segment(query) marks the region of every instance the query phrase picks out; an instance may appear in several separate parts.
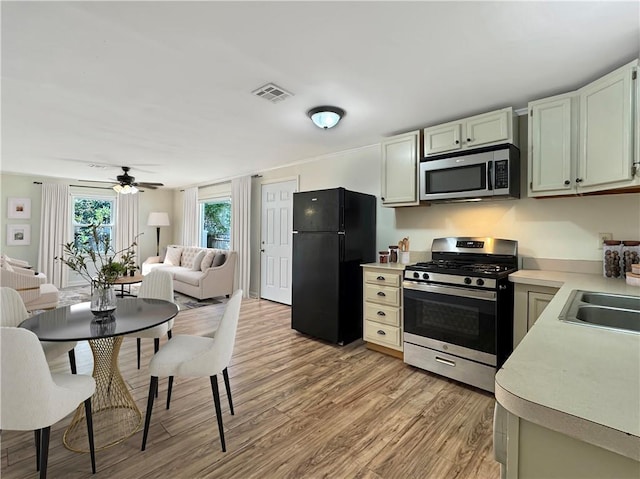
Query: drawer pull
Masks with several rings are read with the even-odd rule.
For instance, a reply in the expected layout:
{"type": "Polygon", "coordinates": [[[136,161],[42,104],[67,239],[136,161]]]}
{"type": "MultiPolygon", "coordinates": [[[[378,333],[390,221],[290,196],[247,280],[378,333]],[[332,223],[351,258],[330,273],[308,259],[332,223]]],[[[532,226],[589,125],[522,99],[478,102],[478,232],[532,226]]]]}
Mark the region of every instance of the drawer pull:
{"type": "Polygon", "coordinates": [[[379,330],[378,329],[377,334],[385,336],[386,334],[386,332],[382,330],[379,330]]]}
{"type": "Polygon", "coordinates": [[[442,358],[436,356],[435,359],[436,361],[446,365],[448,366],[455,367],[456,365],[457,364],[453,361],[442,358]]]}
{"type": "Polygon", "coordinates": [[[385,279],[385,277],[383,276],[379,276],[378,275],[377,280],[382,281],[386,280],[385,279]]]}
{"type": "Polygon", "coordinates": [[[383,297],[387,296],[386,295],[384,292],[380,291],[376,293],[378,294],[376,295],[383,297]]]}
{"type": "Polygon", "coordinates": [[[386,313],[383,311],[378,311],[377,314],[379,316],[386,316],[386,313]]]}

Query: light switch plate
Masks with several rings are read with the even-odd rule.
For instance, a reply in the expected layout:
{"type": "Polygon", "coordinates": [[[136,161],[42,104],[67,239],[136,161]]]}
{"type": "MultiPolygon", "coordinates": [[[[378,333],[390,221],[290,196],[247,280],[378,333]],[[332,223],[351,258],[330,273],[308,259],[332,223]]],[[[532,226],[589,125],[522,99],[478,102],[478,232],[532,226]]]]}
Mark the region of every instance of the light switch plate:
{"type": "Polygon", "coordinates": [[[613,237],[612,233],[598,233],[598,249],[602,249],[602,248],[604,241],[613,239],[613,237]]]}

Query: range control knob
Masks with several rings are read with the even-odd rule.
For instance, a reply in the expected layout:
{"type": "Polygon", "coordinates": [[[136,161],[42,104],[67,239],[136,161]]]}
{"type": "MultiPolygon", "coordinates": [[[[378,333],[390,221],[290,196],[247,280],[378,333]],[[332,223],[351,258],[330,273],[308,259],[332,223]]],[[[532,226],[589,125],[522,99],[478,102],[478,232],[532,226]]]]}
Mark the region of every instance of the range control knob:
{"type": "Polygon", "coordinates": [[[414,278],[418,279],[419,277],[420,276],[418,272],[414,272],[413,275],[414,278]]]}
{"type": "Polygon", "coordinates": [[[429,278],[429,274],[425,273],[424,274],[423,272],[422,277],[424,280],[428,280],[429,278]]]}
{"type": "Polygon", "coordinates": [[[483,286],[484,284],[484,280],[482,279],[477,279],[476,284],[479,286],[483,286]]]}
{"type": "Polygon", "coordinates": [[[467,277],[464,279],[464,283],[468,285],[472,283],[472,282],[471,278],[467,277]]]}

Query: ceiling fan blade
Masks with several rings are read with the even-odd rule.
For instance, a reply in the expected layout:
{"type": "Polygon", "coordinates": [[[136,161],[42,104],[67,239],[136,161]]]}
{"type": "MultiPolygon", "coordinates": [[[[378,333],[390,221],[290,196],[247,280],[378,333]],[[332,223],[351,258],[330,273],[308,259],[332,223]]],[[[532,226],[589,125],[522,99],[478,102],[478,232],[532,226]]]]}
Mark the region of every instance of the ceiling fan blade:
{"type": "Polygon", "coordinates": [[[145,187],[154,189],[158,187],[164,186],[164,184],[163,183],[153,182],[140,182],[136,184],[136,186],[145,187]]]}

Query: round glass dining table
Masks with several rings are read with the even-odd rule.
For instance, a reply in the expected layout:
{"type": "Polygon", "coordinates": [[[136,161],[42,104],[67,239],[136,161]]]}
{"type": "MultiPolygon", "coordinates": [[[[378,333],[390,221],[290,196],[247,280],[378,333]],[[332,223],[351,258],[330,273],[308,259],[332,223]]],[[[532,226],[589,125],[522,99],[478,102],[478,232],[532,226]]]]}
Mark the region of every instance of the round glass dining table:
{"type": "MultiPolygon", "coordinates": [[[[98,322],[90,310],[90,303],[86,302],[46,311],[33,316],[22,322],[19,326],[30,330],[36,334],[41,341],[74,341],[87,340],[93,353],[93,376],[96,382],[96,390],[92,398],[92,406],[95,449],[103,449],[122,442],[136,432],[142,426],[142,416],[123,379],[119,369],[118,356],[123,339],[123,335],[140,331],[165,323],[176,316],[179,310],[176,304],[163,300],[136,298],[117,299],[117,307],[110,317],[98,322]]],[[[88,452],[87,443],[86,418],[83,404],[80,404],[63,437],[64,446],[75,452],[88,452]]]]}

